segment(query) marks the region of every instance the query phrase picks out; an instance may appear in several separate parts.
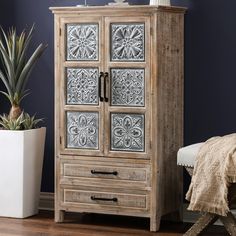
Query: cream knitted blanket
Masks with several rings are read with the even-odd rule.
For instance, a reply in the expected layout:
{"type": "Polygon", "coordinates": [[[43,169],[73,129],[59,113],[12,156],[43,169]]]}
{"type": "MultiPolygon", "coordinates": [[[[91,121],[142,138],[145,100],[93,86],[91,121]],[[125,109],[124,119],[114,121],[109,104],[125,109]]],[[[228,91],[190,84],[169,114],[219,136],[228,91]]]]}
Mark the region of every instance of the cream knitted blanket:
{"type": "Polygon", "coordinates": [[[207,212],[214,213],[219,215],[226,216],[229,210],[227,195],[228,197],[228,188],[231,183],[236,183],[236,133],[220,137],[214,137],[206,141],[204,145],[200,148],[195,164],[191,183],[188,191],[186,197],[186,199],[190,201],[189,210],[207,212]]]}

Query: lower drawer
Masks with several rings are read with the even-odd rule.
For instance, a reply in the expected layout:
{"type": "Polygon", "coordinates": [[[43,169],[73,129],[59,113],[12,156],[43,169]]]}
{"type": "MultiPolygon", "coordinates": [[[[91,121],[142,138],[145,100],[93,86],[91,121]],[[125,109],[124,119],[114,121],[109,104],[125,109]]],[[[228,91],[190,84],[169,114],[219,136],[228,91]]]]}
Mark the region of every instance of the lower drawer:
{"type": "Polygon", "coordinates": [[[143,210],[147,211],[149,207],[149,194],[132,193],[128,193],[108,191],[100,191],[88,188],[88,190],[75,189],[65,188],[62,189],[61,196],[63,198],[62,205],[67,206],[82,207],[86,205],[92,208],[108,207],[112,207],[112,209],[119,208],[127,208],[135,210],[143,210]]]}

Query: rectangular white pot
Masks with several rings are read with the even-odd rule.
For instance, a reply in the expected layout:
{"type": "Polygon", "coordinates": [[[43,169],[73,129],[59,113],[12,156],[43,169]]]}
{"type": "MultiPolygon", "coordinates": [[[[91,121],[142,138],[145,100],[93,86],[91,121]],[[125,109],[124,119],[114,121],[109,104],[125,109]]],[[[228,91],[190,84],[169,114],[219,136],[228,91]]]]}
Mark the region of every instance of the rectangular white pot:
{"type": "Polygon", "coordinates": [[[150,3],[148,4],[153,5],[160,6],[158,5],[163,6],[170,6],[171,5],[170,0],[150,0],[150,3]]]}
{"type": "Polygon", "coordinates": [[[46,129],[44,126],[43,128],[21,131],[0,130],[0,216],[7,217],[24,218],[38,213],[39,196],[40,192],[44,151],[46,129]]]}

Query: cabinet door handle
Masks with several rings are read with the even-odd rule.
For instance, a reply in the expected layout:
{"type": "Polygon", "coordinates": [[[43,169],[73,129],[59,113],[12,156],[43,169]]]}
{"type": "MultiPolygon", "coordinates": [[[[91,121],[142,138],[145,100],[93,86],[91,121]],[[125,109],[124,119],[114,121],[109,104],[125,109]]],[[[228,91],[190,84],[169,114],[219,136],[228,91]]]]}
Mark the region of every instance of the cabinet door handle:
{"type": "Polygon", "coordinates": [[[98,174],[109,175],[113,175],[117,176],[118,174],[118,172],[117,171],[109,172],[101,171],[91,170],[91,173],[94,174],[98,174]]]}
{"type": "Polygon", "coordinates": [[[104,73],[102,72],[100,72],[99,81],[98,80],[99,84],[98,88],[99,92],[98,90],[99,94],[99,98],[102,103],[104,101],[104,97],[102,95],[102,78],[104,77],[104,73]]]}
{"type": "Polygon", "coordinates": [[[97,201],[109,201],[118,202],[118,199],[116,198],[102,198],[94,196],[91,196],[91,200],[95,201],[99,200],[97,201]]]}
{"type": "Polygon", "coordinates": [[[108,100],[109,94],[109,80],[108,76],[109,78],[109,74],[110,73],[106,72],[104,74],[104,98],[105,102],[108,102],[109,98],[108,100]]]}

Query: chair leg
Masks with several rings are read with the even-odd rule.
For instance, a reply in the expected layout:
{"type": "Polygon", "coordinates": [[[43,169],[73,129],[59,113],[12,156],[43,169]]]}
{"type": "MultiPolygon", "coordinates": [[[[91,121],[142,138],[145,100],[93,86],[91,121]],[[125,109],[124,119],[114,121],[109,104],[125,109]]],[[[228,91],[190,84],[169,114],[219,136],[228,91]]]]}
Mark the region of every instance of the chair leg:
{"type": "Polygon", "coordinates": [[[215,222],[218,218],[219,217],[215,214],[209,213],[204,213],[197,221],[183,236],[196,236],[203,232],[203,231],[207,229],[207,227],[215,222]]]}
{"type": "Polygon", "coordinates": [[[236,220],[232,213],[230,211],[226,217],[220,216],[220,219],[224,225],[229,234],[233,236],[236,236],[236,220]]]}

